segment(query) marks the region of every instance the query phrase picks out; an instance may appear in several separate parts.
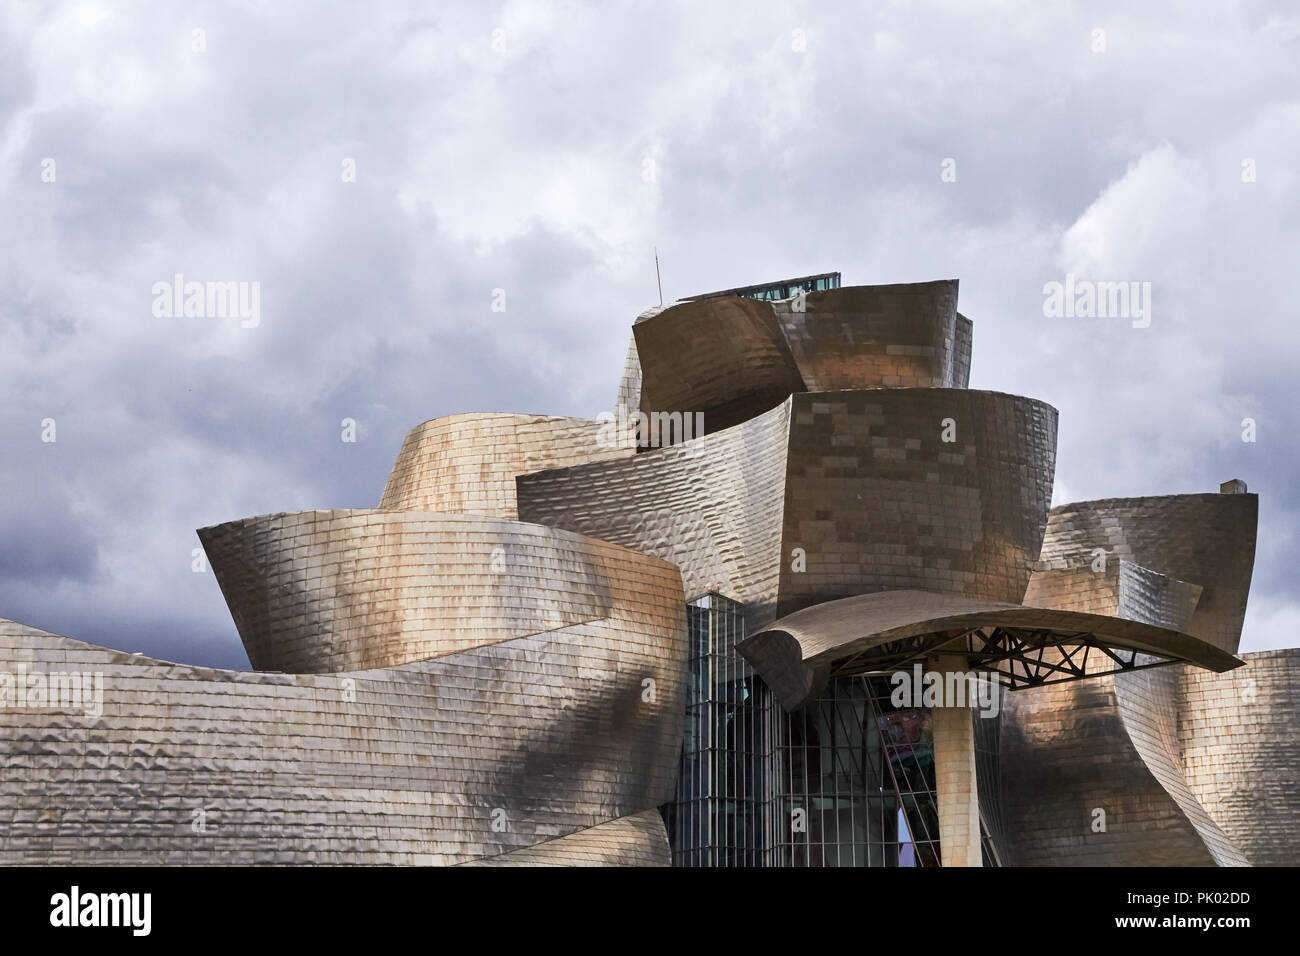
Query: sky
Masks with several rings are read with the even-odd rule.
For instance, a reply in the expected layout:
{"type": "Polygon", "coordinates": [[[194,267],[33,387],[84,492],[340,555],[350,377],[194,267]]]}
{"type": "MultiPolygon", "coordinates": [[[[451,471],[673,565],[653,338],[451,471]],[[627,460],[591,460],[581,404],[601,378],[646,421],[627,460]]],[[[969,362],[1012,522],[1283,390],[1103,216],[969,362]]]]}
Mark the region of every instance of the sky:
{"type": "Polygon", "coordinates": [[[1296,368],[1300,367],[1300,11],[1288,3],[1022,3],[558,2],[380,3],[0,3],[0,616],[109,647],[197,664],[246,668],[247,660],[211,569],[195,570],[196,528],[251,515],[311,508],[374,508],[406,431],[426,419],[473,410],[593,416],[612,408],[633,318],[658,300],[653,253],[658,249],[665,298],[836,269],[846,285],[960,279],[960,310],[975,322],[971,386],[1033,396],[1060,409],[1055,501],[1210,491],[1241,477],[1260,500],[1258,551],[1242,651],[1300,645],[1296,368]],[[1121,316],[1048,316],[1044,287],[1065,280],[1150,283],[1149,325],[1121,316]],[[258,283],[257,318],[169,315],[157,286],[184,280],[258,283]],[[356,421],[356,442],[342,441],[344,419],[356,421]]]}

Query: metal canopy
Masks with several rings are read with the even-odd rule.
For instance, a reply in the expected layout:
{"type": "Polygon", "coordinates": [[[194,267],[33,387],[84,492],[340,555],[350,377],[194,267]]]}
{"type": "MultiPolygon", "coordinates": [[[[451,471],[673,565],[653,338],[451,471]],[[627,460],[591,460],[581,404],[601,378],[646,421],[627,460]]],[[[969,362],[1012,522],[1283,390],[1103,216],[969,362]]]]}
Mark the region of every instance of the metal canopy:
{"type": "Polygon", "coordinates": [[[939,650],[965,655],[970,669],[994,672],[1012,690],[1182,662],[1221,673],[1245,663],[1228,652],[1192,635],[1136,620],[1101,614],[982,601],[957,594],[910,589],[879,592],[820,603],[787,615],[738,644],[737,648],[774,690],[787,710],[797,709],[813,698],[830,676],[890,671],[939,650]]]}
{"type": "Polygon", "coordinates": [[[938,651],[965,653],[970,668],[995,674],[1006,688],[1016,690],[1186,662],[1186,658],[1113,646],[1105,639],[1088,632],[1069,632],[1046,629],[1003,627],[994,625],[970,629],[955,636],[943,633],[915,636],[887,643],[835,662],[828,671],[830,678],[897,671],[938,651]],[[1104,662],[1112,666],[1095,666],[1104,662]]]}

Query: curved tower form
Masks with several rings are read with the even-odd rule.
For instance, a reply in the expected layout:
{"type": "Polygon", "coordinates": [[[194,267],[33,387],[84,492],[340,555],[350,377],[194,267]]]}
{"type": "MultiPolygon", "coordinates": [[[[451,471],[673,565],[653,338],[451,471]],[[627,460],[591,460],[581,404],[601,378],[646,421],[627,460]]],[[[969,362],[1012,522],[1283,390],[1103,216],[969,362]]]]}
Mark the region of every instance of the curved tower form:
{"type": "Polygon", "coordinates": [[[308,674],[394,666],[581,624],[614,622],[637,626],[664,612],[663,594],[681,586],[676,568],[615,545],[551,528],[498,518],[410,511],[351,510],[289,513],[248,518],[198,531],[255,669],[308,674]]]}
{"type": "Polygon", "coordinates": [[[428,421],[412,429],[406,436],[379,503],[379,510],[452,512],[512,519],[518,517],[515,489],[516,476],[540,470],[631,456],[635,448],[612,434],[604,423],[585,419],[499,413],[455,415],[428,421]]]}
{"type": "MultiPolygon", "coordinates": [[[[1208,751],[1234,766],[1227,778],[1242,781],[1252,765],[1262,780],[1269,777],[1267,754],[1286,750],[1285,721],[1267,720],[1269,734],[1224,732],[1219,707],[1207,708],[1202,701],[1218,699],[1227,688],[1254,685],[1257,666],[1248,654],[1245,668],[1218,675],[1183,666],[1104,676],[1093,682],[1038,690],[1012,700],[1003,717],[1003,755],[1018,768],[1006,791],[1006,811],[1015,822],[1009,853],[1020,863],[1041,865],[1067,861],[1077,865],[1238,865],[1270,861],[1272,843],[1249,823],[1266,815],[1235,812],[1234,799],[1204,785],[1208,751]],[[1087,806],[1105,825],[1080,827],[1079,807],[1087,806]],[[1206,750],[1204,740],[1222,736],[1206,750]]],[[[1177,628],[1232,654],[1238,648],[1253,564],[1258,500],[1227,482],[1224,493],[1103,500],[1062,505],[1053,510],[1027,600],[1047,607],[1100,612],[1177,628]]],[[[1300,801],[1279,798],[1270,816],[1300,821],[1300,801]]],[[[1254,722],[1237,713],[1226,724],[1237,728],[1254,722]]]]}

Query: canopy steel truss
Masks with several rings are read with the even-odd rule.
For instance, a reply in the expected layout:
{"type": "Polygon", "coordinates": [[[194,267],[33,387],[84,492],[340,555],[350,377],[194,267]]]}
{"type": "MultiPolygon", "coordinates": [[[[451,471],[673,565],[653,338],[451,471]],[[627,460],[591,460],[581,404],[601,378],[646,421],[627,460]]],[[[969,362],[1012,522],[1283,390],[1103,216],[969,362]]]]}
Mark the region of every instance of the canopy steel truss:
{"type": "Polygon", "coordinates": [[[832,677],[881,673],[899,670],[938,651],[965,654],[970,668],[996,674],[1007,689],[1015,690],[1144,669],[1182,662],[1183,658],[1116,646],[1091,632],[1070,632],[1039,628],[985,626],[959,632],[940,632],[910,637],[880,645],[833,663],[830,673],[832,677]]]}

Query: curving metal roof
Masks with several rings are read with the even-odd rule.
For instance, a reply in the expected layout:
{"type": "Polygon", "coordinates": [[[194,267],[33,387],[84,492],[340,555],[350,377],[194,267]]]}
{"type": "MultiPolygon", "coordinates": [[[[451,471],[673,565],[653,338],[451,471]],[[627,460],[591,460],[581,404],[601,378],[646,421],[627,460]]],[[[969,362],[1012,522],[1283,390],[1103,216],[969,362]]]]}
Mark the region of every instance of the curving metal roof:
{"type": "MultiPolygon", "coordinates": [[[[777,694],[788,711],[802,706],[816,694],[837,662],[853,660],[853,667],[861,671],[892,669],[942,647],[947,652],[954,641],[982,628],[1013,630],[1045,648],[1072,645],[1084,641],[1104,647],[1191,663],[1221,673],[1244,663],[1220,648],[1187,634],[1141,622],[1097,614],[982,601],[955,594],[916,590],[894,590],[856,596],[819,604],[788,615],[736,645],[777,694]]],[[[977,667],[987,654],[978,648],[968,651],[977,667]]]]}

